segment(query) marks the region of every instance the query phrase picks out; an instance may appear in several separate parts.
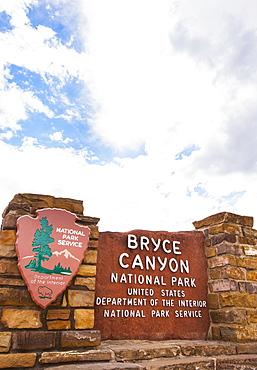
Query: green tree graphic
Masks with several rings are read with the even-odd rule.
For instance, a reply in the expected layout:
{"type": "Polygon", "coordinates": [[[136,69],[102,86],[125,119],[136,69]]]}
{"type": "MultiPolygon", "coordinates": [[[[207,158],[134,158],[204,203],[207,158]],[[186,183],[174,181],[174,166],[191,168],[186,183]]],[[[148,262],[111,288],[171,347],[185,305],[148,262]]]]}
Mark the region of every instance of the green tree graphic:
{"type": "Polygon", "coordinates": [[[31,249],[34,252],[36,252],[35,257],[37,260],[37,264],[36,268],[38,272],[42,267],[42,262],[50,259],[48,258],[52,256],[51,248],[49,246],[50,243],[54,242],[54,238],[50,237],[51,234],[53,230],[53,226],[48,223],[47,217],[43,217],[43,218],[39,220],[39,221],[41,225],[41,229],[37,229],[35,232],[33,241],[32,242],[32,246],[36,248],[31,249]]]}

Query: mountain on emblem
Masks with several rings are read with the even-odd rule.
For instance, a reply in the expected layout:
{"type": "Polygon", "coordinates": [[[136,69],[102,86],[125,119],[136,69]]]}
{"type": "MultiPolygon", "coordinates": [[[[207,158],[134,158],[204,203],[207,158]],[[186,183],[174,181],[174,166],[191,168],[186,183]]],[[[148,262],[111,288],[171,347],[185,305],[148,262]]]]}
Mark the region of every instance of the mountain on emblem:
{"type": "Polygon", "coordinates": [[[18,266],[31,294],[33,300],[39,305],[44,308],[56,299],[59,294],[63,292],[77,271],[81,263],[88,245],[90,231],[88,227],[79,225],[75,223],[76,215],[65,210],[57,209],[44,209],[36,211],[37,218],[32,218],[29,216],[23,216],[18,219],[17,224],[17,239],[16,246],[18,258],[18,266]]]}

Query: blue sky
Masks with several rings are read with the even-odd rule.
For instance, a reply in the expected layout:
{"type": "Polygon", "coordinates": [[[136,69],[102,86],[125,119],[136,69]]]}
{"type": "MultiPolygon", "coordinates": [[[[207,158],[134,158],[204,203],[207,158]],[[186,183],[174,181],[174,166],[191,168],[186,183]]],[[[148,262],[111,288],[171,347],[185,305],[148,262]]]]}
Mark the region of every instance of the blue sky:
{"type": "Polygon", "coordinates": [[[218,212],[225,211],[256,217],[257,109],[256,101],[257,95],[257,33],[256,29],[257,5],[253,0],[243,3],[239,0],[213,1],[137,0],[10,0],[0,3],[0,109],[1,193],[0,208],[4,208],[16,193],[25,192],[46,194],[84,200],[85,215],[100,217],[100,230],[125,231],[137,228],[157,230],[163,229],[171,231],[193,229],[192,222],[218,212]]]}

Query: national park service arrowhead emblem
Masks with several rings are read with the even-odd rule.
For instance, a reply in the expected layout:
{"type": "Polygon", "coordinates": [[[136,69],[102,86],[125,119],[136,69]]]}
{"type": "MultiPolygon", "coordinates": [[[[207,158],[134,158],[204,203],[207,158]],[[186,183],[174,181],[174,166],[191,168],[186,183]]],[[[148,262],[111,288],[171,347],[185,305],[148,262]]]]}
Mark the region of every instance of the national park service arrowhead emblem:
{"type": "Polygon", "coordinates": [[[64,291],[78,270],[83,258],[88,245],[90,230],[87,226],[82,226],[75,223],[76,218],[76,214],[60,209],[47,209],[36,210],[37,217],[33,218],[27,215],[20,217],[17,221],[17,232],[16,249],[18,257],[18,266],[23,277],[27,285],[32,298],[35,303],[43,308],[45,308],[57,298],[59,294],[64,291]]]}

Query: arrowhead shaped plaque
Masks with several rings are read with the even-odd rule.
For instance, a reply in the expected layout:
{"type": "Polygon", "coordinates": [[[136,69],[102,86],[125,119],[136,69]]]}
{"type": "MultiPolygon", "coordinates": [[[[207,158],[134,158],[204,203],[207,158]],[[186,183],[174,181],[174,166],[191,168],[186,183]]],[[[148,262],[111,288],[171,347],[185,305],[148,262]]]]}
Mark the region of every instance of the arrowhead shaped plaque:
{"type": "Polygon", "coordinates": [[[88,245],[90,230],[87,226],[81,226],[75,223],[76,218],[76,214],[60,209],[49,209],[36,210],[37,217],[33,218],[27,215],[20,217],[17,221],[17,232],[16,249],[18,257],[18,266],[22,276],[26,283],[29,291],[34,302],[43,308],[45,308],[56,299],[58,295],[64,291],[78,270],[83,258],[88,245]]]}

